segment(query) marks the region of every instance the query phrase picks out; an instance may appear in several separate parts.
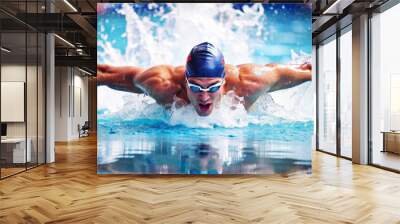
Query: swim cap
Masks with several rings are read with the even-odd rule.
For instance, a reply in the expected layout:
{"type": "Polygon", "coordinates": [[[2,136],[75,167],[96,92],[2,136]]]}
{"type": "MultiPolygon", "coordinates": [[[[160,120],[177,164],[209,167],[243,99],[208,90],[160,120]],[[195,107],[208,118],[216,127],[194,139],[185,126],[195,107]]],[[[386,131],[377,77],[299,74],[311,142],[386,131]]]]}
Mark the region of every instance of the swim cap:
{"type": "Polygon", "coordinates": [[[220,50],[210,43],[204,42],[200,44],[193,47],[187,58],[186,66],[186,70],[185,74],[187,78],[192,77],[201,77],[220,78],[224,78],[225,74],[224,69],[224,59],[223,55],[220,50]]]}

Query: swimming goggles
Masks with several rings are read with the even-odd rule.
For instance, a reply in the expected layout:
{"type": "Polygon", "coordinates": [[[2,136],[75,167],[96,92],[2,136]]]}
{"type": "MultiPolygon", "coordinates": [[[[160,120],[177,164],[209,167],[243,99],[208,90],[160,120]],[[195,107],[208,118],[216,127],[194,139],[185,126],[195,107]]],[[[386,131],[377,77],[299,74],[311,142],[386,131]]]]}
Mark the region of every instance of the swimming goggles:
{"type": "Polygon", "coordinates": [[[203,88],[203,87],[196,84],[191,83],[187,80],[188,87],[189,87],[191,91],[195,93],[206,92],[214,93],[218,91],[220,88],[225,82],[225,80],[223,80],[220,82],[214,84],[206,88],[203,88]]]}

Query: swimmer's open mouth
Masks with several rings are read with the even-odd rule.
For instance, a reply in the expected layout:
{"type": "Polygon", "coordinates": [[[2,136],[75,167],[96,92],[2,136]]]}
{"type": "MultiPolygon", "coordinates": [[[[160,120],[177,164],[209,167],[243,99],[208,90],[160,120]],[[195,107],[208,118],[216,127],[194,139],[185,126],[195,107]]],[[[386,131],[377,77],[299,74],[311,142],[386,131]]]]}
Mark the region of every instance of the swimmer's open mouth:
{"type": "Polygon", "coordinates": [[[199,106],[202,111],[206,111],[211,107],[211,103],[204,103],[206,104],[200,103],[199,106]]]}

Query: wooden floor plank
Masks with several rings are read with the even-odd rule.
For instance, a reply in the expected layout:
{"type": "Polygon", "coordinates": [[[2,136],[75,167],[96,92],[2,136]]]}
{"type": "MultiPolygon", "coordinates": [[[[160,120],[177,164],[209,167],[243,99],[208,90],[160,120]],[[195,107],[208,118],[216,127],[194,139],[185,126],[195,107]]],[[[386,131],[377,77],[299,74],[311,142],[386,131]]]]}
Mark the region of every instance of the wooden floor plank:
{"type": "Polygon", "coordinates": [[[285,177],[277,175],[269,176],[229,176],[225,177],[181,176],[96,175],[96,137],[89,137],[66,144],[56,144],[56,163],[42,166],[0,181],[0,223],[180,223],[390,223],[400,223],[400,175],[368,166],[355,165],[348,161],[318,152],[313,152],[313,174],[296,173],[285,177]]]}

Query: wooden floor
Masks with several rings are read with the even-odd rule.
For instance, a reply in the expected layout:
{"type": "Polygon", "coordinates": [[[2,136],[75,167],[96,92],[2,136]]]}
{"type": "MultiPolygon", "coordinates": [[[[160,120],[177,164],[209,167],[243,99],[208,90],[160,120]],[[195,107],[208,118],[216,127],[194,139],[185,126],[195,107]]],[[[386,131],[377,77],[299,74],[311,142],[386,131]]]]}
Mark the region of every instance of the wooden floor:
{"type": "Polygon", "coordinates": [[[400,155],[398,154],[393,153],[389,152],[383,152],[376,150],[375,149],[373,156],[373,163],[379,165],[393,169],[398,170],[400,170],[400,155]]]}
{"type": "Polygon", "coordinates": [[[2,178],[5,177],[21,172],[25,171],[26,170],[25,167],[23,168],[0,168],[1,170],[1,174],[2,176],[1,175],[2,178]]]}
{"type": "Polygon", "coordinates": [[[400,223],[400,175],[368,166],[353,165],[348,161],[324,154],[315,152],[313,156],[313,175],[296,174],[288,177],[274,176],[187,177],[168,176],[148,177],[127,175],[103,176],[96,175],[96,139],[92,137],[67,144],[57,144],[56,163],[40,167],[0,181],[0,223],[165,223],[374,223],[400,223]]]}

